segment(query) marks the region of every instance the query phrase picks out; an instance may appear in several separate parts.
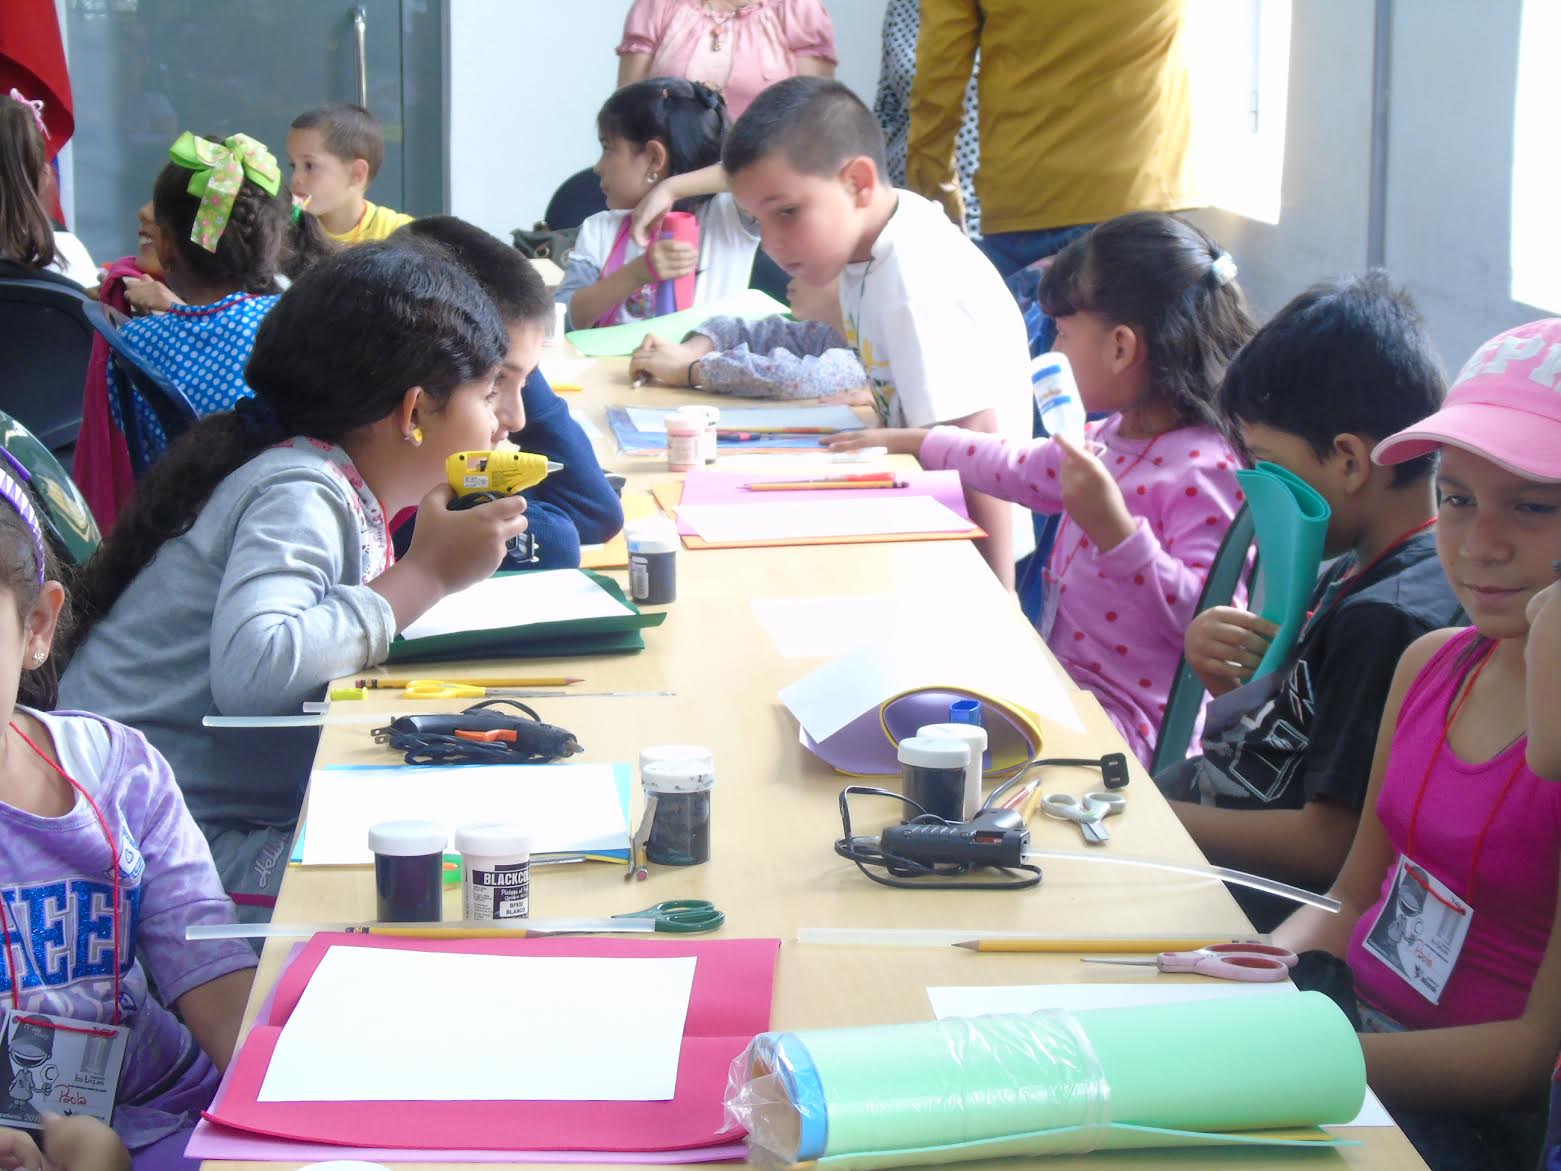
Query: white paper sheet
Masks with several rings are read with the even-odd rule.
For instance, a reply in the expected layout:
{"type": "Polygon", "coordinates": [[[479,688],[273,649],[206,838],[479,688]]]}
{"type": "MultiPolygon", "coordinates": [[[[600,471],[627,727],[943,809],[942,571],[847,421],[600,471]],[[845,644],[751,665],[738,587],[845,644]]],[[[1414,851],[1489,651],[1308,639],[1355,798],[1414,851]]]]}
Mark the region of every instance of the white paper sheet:
{"type": "MultiPolygon", "coordinates": [[[[969,531],[971,523],[938,501],[927,496],[889,497],[885,499],[854,498],[849,501],[821,499],[794,503],[761,502],[723,505],[683,505],[678,508],[678,517],[693,527],[703,539],[715,542],[798,539],[969,531]]],[[[834,494],[826,491],[812,494],[827,497],[834,494]]]]}
{"type": "Polygon", "coordinates": [[[588,370],[595,365],[596,360],[589,358],[574,359],[558,357],[544,357],[539,364],[543,375],[550,385],[567,384],[578,385],[588,370]]]}
{"type": "MultiPolygon", "coordinates": [[[[838,430],[860,430],[864,425],[850,408],[838,405],[766,406],[734,406],[713,397],[710,404],[721,409],[721,427],[738,430],[747,429],[763,430],[784,427],[827,427],[838,430]]],[[[633,427],[640,432],[658,434],[665,433],[665,418],[675,407],[640,407],[626,406],[625,410],[633,427]]]]}
{"type": "Polygon", "coordinates": [[[562,569],[491,577],[444,598],[402,632],[404,638],[412,639],[480,630],[499,629],[548,622],[626,615],[633,612],[580,570],[562,569]]]}
{"type": "Polygon", "coordinates": [[[963,624],[939,637],[908,638],[903,631],[884,626],[877,629],[884,641],[859,647],[780,691],[780,699],[814,740],[823,741],[865,712],[893,696],[912,689],[928,687],[956,688],[996,696],[1029,709],[1041,718],[1081,732],[1084,728],[1070,696],[1071,689],[1037,644],[1013,636],[1011,625],[1002,628],[974,613],[963,624]]]}
{"type": "Polygon", "coordinates": [[[818,597],[782,598],[752,598],[749,604],[780,655],[787,658],[834,658],[862,646],[895,639],[900,631],[922,628],[937,628],[944,622],[958,621],[958,599],[933,599],[905,594],[873,594],[818,597]]]}
{"type": "Polygon", "coordinates": [[[541,1100],[664,1101],[674,1097],[682,1036],[697,958],[588,958],[484,955],[333,946],[327,951],[282,1030],[258,1096],[259,1101],[477,1101],[541,1100]],[[440,1000],[461,1004],[456,1011],[436,1012],[440,1000]]]}
{"type": "Polygon", "coordinates": [[[373,860],[367,845],[368,827],[381,821],[411,819],[431,821],[444,826],[452,837],[456,827],[471,822],[501,821],[525,826],[531,836],[533,853],[586,853],[627,848],[629,831],[612,764],[569,765],[475,765],[440,767],[326,768],[312,773],[302,859],[305,866],[367,864],[373,860]]]}
{"type": "MultiPolygon", "coordinates": [[[[937,1020],[1007,1013],[1025,1013],[1056,1009],[1074,1011],[1154,1004],[1184,1003],[1233,997],[1292,994],[1298,990],[1289,982],[1247,984],[1225,981],[1189,984],[1147,981],[1139,983],[1089,983],[1049,985],[928,987],[927,994],[937,1020]]],[[[1357,1127],[1393,1127],[1393,1120],[1369,1087],[1360,1114],[1346,1125],[1357,1127]]]]}

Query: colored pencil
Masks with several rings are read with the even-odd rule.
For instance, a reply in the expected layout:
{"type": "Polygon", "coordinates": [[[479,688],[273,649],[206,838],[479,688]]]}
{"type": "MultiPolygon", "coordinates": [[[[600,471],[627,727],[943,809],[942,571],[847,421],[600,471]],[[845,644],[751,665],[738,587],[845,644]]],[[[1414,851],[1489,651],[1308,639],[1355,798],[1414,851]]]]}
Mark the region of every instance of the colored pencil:
{"type": "Polygon", "coordinates": [[[957,942],[951,946],[984,953],[1079,953],[1146,954],[1177,950],[1194,950],[1217,943],[1244,942],[1249,940],[1235,940],[1228,936],[1196,936],[1175,938],[1117,938],[1105,937],[1093,939],[1067,938],[980,938],[957,942]]]}
{"type": "Polygon", "coordinates": [[[874,480],[855,482],[831,482],[827,481],[786,483],[748,484],[742,485],[745,490],[760,492],[765,491],[791,491],[881,489],[903,489],[909,486],[906,482],[894,480],[874,480]]]}
{"type": "MultiPolygon", "coordinates": [[[[488,687],[548,687],[565,686],[583,682],[583,678],[554,676],[550,677],[485,677],[450,680],[450,682],[466,685],[488,687]]],[[[367,677],[356,680],[355,686],[368,689],[403,689],[409,685],[411,679],[396,677],[367,677]]]]}
{"type": "Polygon", "coordinates": [[[830,427],[806,427],[784,426],[770,427],[752,426],[738,430],[717,429],[718,437],[749,435],[830,435],[838,432],[840,428],[830,427]]]}

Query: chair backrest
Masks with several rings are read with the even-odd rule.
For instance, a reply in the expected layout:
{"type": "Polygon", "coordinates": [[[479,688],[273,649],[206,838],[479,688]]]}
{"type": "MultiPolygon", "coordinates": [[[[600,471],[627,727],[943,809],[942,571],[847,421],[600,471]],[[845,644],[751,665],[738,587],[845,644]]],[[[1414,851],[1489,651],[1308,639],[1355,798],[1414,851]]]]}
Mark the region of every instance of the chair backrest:
{"type": "MultiPolygon", "coordinates": [[[[1183,656],[1178,665],[1151,761],[1150,775],[1157,775],[1164,768],[1185,758],[1206,690],[1183,656]]],[[[1233,519],[1207,575],[1197,608],[1198,613],[1215,606],[1229,605],[1245,573],[1254,538],[1254,523],[1249,507],[1244,503],[1233,519]]],[[[1255,580],[1258,560],[1254,555],[1251,562],[1251,580],[1255,580]]]]}
{"type": "Polygon", "coordinates": [[[136,394],[150,407],[171,443],[197,419],[197,412],[181,391],[162,373],[144,364],[121,335],[120,328],[127,318],[114,309],[89,301],[86,310],[86,320],[109,347],[111,361],[120,375],[117,387],[118,397],[114,404],[127,442],[134,474],[139,480],[151,466],[145,455],[148,446],[134,400],[136,394]]]}
{"type": "Polygon", "coordinates": [[[601,189],[600,178],[591,167],[569,176],[557,189],[548,203],[545,214],[545,223],[555,231],[579,227],[587,217],[607,209],[606,198],[601,189]]]}
{"type": "Polygon", "coordinates": [[[41,518],[58,556],[68,564],[83,565],[100,544],[100,533],[88,504],[75,483],[52,453],[20,422],[0,410],[0,445],[26,469],[31,477],[29,486],[40,507],[41,518]]]}
{"type": "Polygon", "coordinates": [[[0,408],[24,424],[43,445],[56,451],[68,450],[75,441],[81,423],[83,390],[92,348],[93,331],[84,316],[84,306],[92,304],[80,287],[56,274],[30,271],[8,262],[0,267],[0,408]]]}

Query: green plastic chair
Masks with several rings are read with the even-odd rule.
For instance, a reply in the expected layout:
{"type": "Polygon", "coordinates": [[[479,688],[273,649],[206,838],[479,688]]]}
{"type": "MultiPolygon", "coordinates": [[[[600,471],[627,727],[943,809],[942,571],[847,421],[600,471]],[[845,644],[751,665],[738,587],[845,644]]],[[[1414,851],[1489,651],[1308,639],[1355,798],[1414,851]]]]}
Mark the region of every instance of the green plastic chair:
{"type": "MultiPolygon", "coordinates": [[[[1183,656],[1180,660],[1159,732],[1150,767],[1151,777],[1185,758],[1206,690],[1183,656]]],[[[1207,575],[1197,608],[1198,614],[1213,606],[1229,605],[1242,579],[1254,537],[1254,522],[1248,506],[1244,503],[1233,519],[1207,575]]],[[[1249,581],[1256,581],[1257,558],[1253,557],[1249,581]]]]}
{"type": "Polygon", "coordinates": [[[80,566],[93,554],[101,540],[101,534],[85,498],[64,468],[46,446],[24,426],[4,411],[0,411],[0,445],[28,471],[32,478],[29,486],[41,508],[41,518],[58,555],[71,565],[80,566]]]}

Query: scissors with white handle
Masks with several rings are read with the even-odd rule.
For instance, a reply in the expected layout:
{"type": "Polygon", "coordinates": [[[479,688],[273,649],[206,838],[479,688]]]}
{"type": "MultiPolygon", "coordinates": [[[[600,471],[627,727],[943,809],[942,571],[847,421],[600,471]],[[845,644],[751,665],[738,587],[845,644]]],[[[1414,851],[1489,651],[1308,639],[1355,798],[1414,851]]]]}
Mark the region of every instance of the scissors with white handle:
{"type": "Polygon", "coordinates": [[[1047,815],[1062,820],[1070,820],[1079,825],[1086,843],[1093,845],[1103,844],[1110,836],[1104,822],[1105,818],[1123,812],[1126,807],[1126,798],[1119,794],[1100,792],[1088,793],[1081,799],[1068,794],[1050,794],[1043,799],[1042,808],[1047,815]]]}

